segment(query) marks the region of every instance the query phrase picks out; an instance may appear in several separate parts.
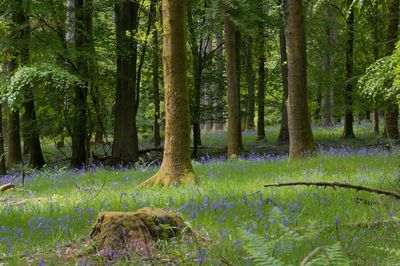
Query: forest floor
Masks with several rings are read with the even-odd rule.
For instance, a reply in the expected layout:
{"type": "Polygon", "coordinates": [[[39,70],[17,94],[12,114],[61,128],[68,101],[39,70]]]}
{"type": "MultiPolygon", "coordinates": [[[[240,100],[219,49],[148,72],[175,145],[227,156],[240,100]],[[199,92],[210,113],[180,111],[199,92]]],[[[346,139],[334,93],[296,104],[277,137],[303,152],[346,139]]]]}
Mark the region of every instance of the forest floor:
{"type": "MultiPolygon", "coordinates": [[[[258,143],[253,132],[244,133],[244,143],[248,152],[243,159],[232,161],[223,160],[217,156],[202,155],[202,160],[193,164],[200,179],[200,185],[165,189],[139,187],[140,183],[156,172],[157,166],[142,166],[135,169],[94,167],[87,171],[73,171],[61,166],[53,166],[25,177],[25,186],[0,194],[0,265],[76,265],[100,264],[105,263],[100,257],[86,255],[87,237],[99,211],[132,211],[149,206],[172,209],[180,212],[190,227],[202,236],[201,243],[183,242],[178,239],[172,241],[157,243],[159,253],[140,258],[134,255],[118,260],[119,265],[157,265],[161,264],[198,265],[256,265],[260,257],[273,263],[269,265],[354,265],[399,265],[400,257],[400,205],[398,200],[369,193],[339,189],[304,187],[272,188],[264,189],[263,185],[274,182],[297,181],[336,181],[392,190],[398,190],[400,182],[398,149],[387,150],[383,140],[374,138],[367,127],[361,126],[355,131],[359,139],[347,141],[340,139],[340,129],[315,129],[315,136],[319,146],[319,154],[311,158],[288,163],[284,148],[274,145],[277,129],[268,130],[268,140],[258,143]]],[[[203,135],[204,147],[224,148],[225,133],[203,135]]],[[[19,182],[21,176],[17,173],[3,177],[0,183],[19,182]]]]}

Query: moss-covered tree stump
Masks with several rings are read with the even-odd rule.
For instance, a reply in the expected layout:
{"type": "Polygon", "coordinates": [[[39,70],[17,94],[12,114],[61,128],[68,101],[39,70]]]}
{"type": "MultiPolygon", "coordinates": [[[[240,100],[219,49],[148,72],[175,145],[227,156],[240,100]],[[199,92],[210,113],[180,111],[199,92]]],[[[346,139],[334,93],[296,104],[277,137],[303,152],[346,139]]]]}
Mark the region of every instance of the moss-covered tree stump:
{"type": "Polygon", "coordinates": [[[134,253],[140,256],[151,256],[155,247],[155,243],[159,240],[167,240],[180,236],[185,232],[191,232],[189,228],[186,228],[185,222],[179,214],[173,211],[168,211],[156,208],[144,208],[134,212],[104,212],[99,214],[96,224],[93,227],[90,236],[96,249],[97,254],[108,259],[113,260],[129,254],[134,253]]]}

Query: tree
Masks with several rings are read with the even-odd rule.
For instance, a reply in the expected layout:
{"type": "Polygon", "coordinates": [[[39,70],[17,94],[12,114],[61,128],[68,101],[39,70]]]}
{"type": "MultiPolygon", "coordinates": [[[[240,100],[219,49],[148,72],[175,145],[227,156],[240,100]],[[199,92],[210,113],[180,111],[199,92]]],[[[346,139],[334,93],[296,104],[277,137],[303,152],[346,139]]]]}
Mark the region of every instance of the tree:
{"type": "MultiPolygon", "coordinates": [[[[33,86],[27,85],[23,91],[24,97],[24,104],[23,102],[24,112],[22,117],[23,124],[24,149],[26,148],[30,157],[30,165],[36,168],[41,168],[45,163],[41,147],[37,122],[34,98],[33,86]]],[[[24,9],[23,1],[19,0],[17,10],[17,19],[20,29],[21,46],[17,55],[20,57],[20,66],[28,66],[30,62],[29,40],[30,38],[30,24],[29,17],[24,9]]]]}
{"type": "Polygon", "coordinates": [[[308,113],[307,84],[307,68],[306,45],[302,5],[302,1],[294,0],[288,0],[288,12],[286,33],[288,56],[288,115],[289,135],[290,145],[289,156],[290,160],[304,156],[315,151],[315,146],[308,113]]]}
{"type": "Polygon", "coordinates": [[[288,144],[289,142],[288,114],[287,108],[288,90],[288,73],[287,56],[287,52],[285,30],[284,26],[286,22],[285,15],[287,11],[287,4],[286,0],[282,0],[281,7],[282,10],[281,13],[282,20],[279,31],[280,49],[280,59],[282,80],[283,94],[282,106],[280,127],[280,131],[278,137],[278,144],[288,144]]]}
{"type": "Polygon", "coordinates": [[[114,138],[112,154],[114,162],[129,163],[137,162],[138,157],[138,139],[136,123],[136,105],[138,100],[136,96],[136,78],[137,44],[134,36],[137,29],[138,17],[138,12],[139,6],[137,1],[132,1],[126,0],[115,3],[115,18],[117,39],[117,78],[116,93],[114,131],[114,138]],[[128,32],[131,36],[127,36],[128,32]]]}
{"type": "Polygon", "coordinates": [[[247,86],[247,90],[246,117],[246,122],[245,129],[252,130],[254,127],[255,101],[255,75],[253,65],[253,40],[251,36],[246,38],[245,43],[245,69],[247,86]]]}
{"type": "Polygon", "coordinates": [[[163,61],[164,71],[166,124],[165,133],[164,155],[161,167],[158,172],[144,183],[146,185],[160,185],[167,186],[181,184],[194,183],[197,179],[191,164],[190,151],[190,129],[189,106],[189,96],[187,84],[187,75],[186,40],[186,15],[186,1],[176,0],[162,0],[163,22],[163,61]]]}
{"type": "Polygon", "coordinates": [[[264,26],[259,24],[259,36],[260,40],[258,50],[258,81],[257,100],[258,112],[257,110],[258,115],[257,126],[257,139],[261,140],[265,138],[265,87],[266,77],[265,62],[266,64],[265,49],[264,26]]]}
{"type": "MultiPolygon", "coordinates": [[[[388,56],[392,54],[395,49],[396,43],[398,39],[399,14],[399,0],[389,0],[389,23],[387,31],[386,54],[388,56]]],[[[392,139],[396,139],[399,137],[398,118],[399,116],[398,105],[394,100],[388,102],[385,108],[385,130],[388,138],[392,139]]]]}
{"type": "Polygon", "coordinates": [[[76,86],[74,90],[74,97],[73,101],[74,111],[72,126],[72,155],[71,166],[78,168],[86,164],[89,152],[87,142],[88,133],[87,126],[87,112],[88,114],[87,106],[88,82],[87,80],[89,73],[88,55],[91,49],[91,39],[92,14],[93,4],[92,0],[75,0],[75,22],[74,29],[75,47],[79,56],[76,59],[76,64],[78,73],[82,80],[85,80],[84,84],[76,86]]]}
{"type": "Polygon", "coordinates": [[[4,175],[6,174],[5,153],[4,145],[3,126],[3,111],[2,104],[0,104],[0,175],[4,175]]]}
{"type": "Polygon", "coordinates": [[[233,8],[225,4],[224,33],[226,56],[226,69],[227,83],[228,105],[228,157],[234,156],[238,156],[241,148],[241,136],[240,105],[240,101],[237,64],[237,39],[236,34],[237,30],[231,17],[233,14],[233,8]]]}
{"type": "Polygon", "coordinates": [[[355,137],[353,129],[353,122],[354,118],[352,108],[353,110],[353,77],[354,57],[353,59],[354,51],[354,7],[353,0],[347,0],[348,13],[346,21],[347,29],[346,60],[346,78],[344,99],[345,105],[344,127],[343,130],[343,138],[347,139],[355,137]]]}
{"type": "MultiPolygon", "coordinates": [[[[159,38],[158,29],[154,27],[153,34],[153,50],[154,48],[152,61],[153,67],[152,71],[153,81],[153,93],[154,115],[154,126],[153,124],[154,143],[155,147],[159,147],[161,145],[160,126],[161,112],[160,103],[160,99],[159,76],[159,63],[160,59],[159,52],[159,38]]],[[[156,12],[154,15],[156,20],[157,17],[156,12]]]]}

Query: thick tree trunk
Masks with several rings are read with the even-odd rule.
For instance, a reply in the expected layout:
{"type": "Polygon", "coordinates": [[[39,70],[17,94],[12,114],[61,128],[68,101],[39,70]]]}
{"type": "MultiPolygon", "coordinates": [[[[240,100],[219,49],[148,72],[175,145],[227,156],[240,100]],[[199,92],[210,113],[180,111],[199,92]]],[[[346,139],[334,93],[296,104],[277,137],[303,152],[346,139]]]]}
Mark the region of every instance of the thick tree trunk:
{"type": "MultiPolygon", "coordinates": [[[[86,139],[87,141],[87,97],[88,89],[87,91],[88,82],[86,81],[84,85],[76,86],[74,93],[74,98],[73,102],[74,110],[72,130],[72,154],[71,167],[80,168],[86,164],[88,151],[86,150],[87,146],[86,139]]],[[[90,43],[88,39],[90,34],[88,27],[90,26],[88,20],[90,17],[88,12],[91,12],[91,0],[75,0],[75,22],[74,29],[75,47],[77,51],[81,53],[81,54],[77,60],[77,68],[82,80],[86,80],[87,80],[89,72],[88,65],[88,57],[87,55],[90,51],[90,43]]]]}
{"type": "Polygon", "coordinates": [[[246,53],[245,62],[246,77],[247,87],[247,93],[246,116],[246,122],[245,129],[249,130],[254,129],[255,123],[254,125],[255,111],[255,75],[253,65],[253,41],[251,37],[246,38],[246,45],[245,49],[246,53]]]}
{"type": "MultiPolygon", "coordinates": [[[[280,29],[280,40],[281,72],[282,78],[283,92],[282,109],[281,116],[280,131],[278,137],[278,144],[289,144],[289,139],[288,116],[287,110],[288,88],[288,68],[287,61],[286,38],[283,24],[280,29]]],[[[287,11],[282,11],[285,12],[287,11]]]]}
{"type": "MultiPolygon", "coordinates": [[[[399,14],[399,6],[400,0],[389,0],[389,23],[387,32],[386,53],[387,56],[392,54],[395,49],[398,38],[399,14]]],[[[395,139],[399,138],[399,131],[398,122],[399,116],[398,105],[395,99],[388,103],[384,110],[385,112],[385,128],[387,137],[391,139],[395,139]]]]}
{"type": "Polygon", "coordinates": [[[34,102],[33,97],[33,93],[33,91],[26,92],[25,97],[24,109],[25,111],[23,115],[24,123],[24,127],[25,141],[28,142],[23,145],[28,144],[28,149],[30,157],[30,165],[36,168],[40,168],[45,165],[45,161],[43,155],[41,147],[37,125],[37,122],[34,102]]]}
{"type": "Polygon", "coordinates": [[[258,79],[257,102],[257,140],[261,140],[265,138],[265,89],[266,75],[265,62],[266,64],[265,50],[264,27],[261,25],[259,25],[259,38],[260,36],[258,51],[258,79]]]}
{"type": "Polygon", "coordinates": [[[353,113],[353,82],[354,84],[353,77],[353,67],[354,61],[353,57],[354,53],[354,8],[352,4],[353,0],[347,0],[348,9],[350,8],[346,23],[347,23],[347,34],[346,57],[346,79],[344,99],[345,106],[344,125],[343,134],[343,138],[347,139],[355,137],[353,127],[354,118],[353,113]]]}
{"type": "Polygon", "coordinates": [[[160,170],[152,177],[143,184],[148,185],[160,185],[167,186],[185,183],[194,183],[197,179],[191,164],[190,151],[190,128],[189,105],[189,95],[187,86],[186,29],[186,1],[176,0],[162,0],[164,40],[163,47],[163,62],[164,70],[166,125],[165,134],[164,156],[160,170]]]}
{"type": "Polygon", "coordinates": [[[11,167],[18,164],[22,163],[21,141],[20,138],[20,126],[19,111],[17,110],[11,110],[9,111],[8,122],[8,138],[7,136],[8,144],[8,156],[7,161],[8,167],[11,167]]]}
{"type": "Polygon", "coordinates": [[[215,98],[216,98],[215,102],[214,131],[224,131],[224,105],[223,96],[225,92],[224,69],[223,40],[221,36],[217,36],[216,41],[217,47],[216,58],[217,62],[216,63],[216,87],[215,98]]]}
{"type": "Polygon", "coordinates": [[[160,126],[161,115],[160,102],[159,76],[159,43],[158,30],[154,28],[153,35],[153,50],[154,48],[153,57],[153,73],[152,71],[153,79],[153,93],[154,115],[154,127],[153,125],[154,143],[155,147],[159,147],[161,145],[160,126]]]}
{"type": "Polygon", "coordinates": [[[114,133],[114,139],[112,153],[112,157],[115,163],[121,163],[125,164],[137,162],[138,157],[138,139],[136,123],[136,92],[136,78],[137,44],[134,38],[129,37],[125,34],[128,32],[135,34],[137,28],[138,2],[126,0],[115,5],[115,9],[117,42],[117,76],[116,97],[115,110],[114,133]]]}
{"type": "Polygon", "coordinates": [[[228,102],[228,158],[239,155],[241,144],[240,130],[241,126],[240,115],[240,101],[238,81],[237,58],[237,46],[236,29],[234,24],[230,16],[232,15],[232,11],[228,6],[225,9],[226,12],[224,21],[225,35],[226,63],[226,67],[228,102]]]}
{"type": "Polygon", "coordinates": [[[286,33],[288,54],[288,86],[289,90],[288,99],[288,113],[289,135],[290,143],[289,158],[291,160],[305,156],[315,151],[315,146],[309,118],[308,109],[307,80],[307,66],[306,45],[303,14],[302,1],[296,0],[288,0],[288,12],[286,33]]]}

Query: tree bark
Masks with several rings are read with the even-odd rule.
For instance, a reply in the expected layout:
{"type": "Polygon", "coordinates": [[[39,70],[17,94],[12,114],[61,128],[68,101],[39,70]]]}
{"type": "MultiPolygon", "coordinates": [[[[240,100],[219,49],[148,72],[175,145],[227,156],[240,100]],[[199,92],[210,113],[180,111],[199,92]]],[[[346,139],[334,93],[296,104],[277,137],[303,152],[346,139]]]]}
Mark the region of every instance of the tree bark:
{"type": "Polygon", "coordinates": [[[4,175],[6,174],[5,153],[4,144],[3,125],[3,111],[2,104],[0,104],[0,175],[4,175]]]}
{"type": "Polygon", "coordinates": [[[189,105],[189,96],[187,84],[186,31],[186,1],[176,0],[162,0],[164,41],[163,42],[163,61],[164,71],[166,123],[164,153],[163,161],[160,170],[152,177],[145,182],[144,185],[161,185],[166,186],[175,185],[183,183],[193,183],[198,181],[191,164],[190,151],[190,128],[189,105]]]}
{"type": "Polygon", "coordinates": [[[136,106],[137,102],[136,93],[136,88],[137,44],[134,38],[126,36],[126,33],[129,32],[134,35],[137,29],[138,11],[139,7],[138,2],[126,0],[115,4],[115,16],[117,40],[117,76],[116,97],[115,110],[114,133],[114,139],[112,153],[113,162],[126,164],[138,161],[138,139],[136,123],[136,106]]]}
{"type": "Polygon", "coordinates": [[[347,4],[349,9],[349,13],[346,21],[347,27],[347,33],[346,56],[346,80],[344,97],[345,109],[344,121],[343,138],[350,139],[355,137],[353,127],[354,118],[352,108],[353,110],[353,67],[354,63],[353,59],[354,51],[354,8],[352,4],[353,0],[347,0],[347,4]]]}
{"type": "Polygon", "coordinates": [[[258,106],[257,113],[258,117],[257,122],[257,140],[261,140],[265,138],[265,92],[266,72],[265,65],[266,61],[265,52],[264,26],[259,25],[259,31],[260,41],[258,51],[259,54],[258,59],[258,80],[257,103],[257,108],[258,106]]]}
{"type": "Polygon", "coordinates": [[[246,51],[245,66],[246,72],[247,90],[247,94],[246,117],[246,122],[245,129],[249,130],[254,129],[255,123],[254,125],[255,111],[255,75],[253,65],[253,41],[251,37],[246,38],[246,51]]]}
{"type": "Polygon", "coordinates": [[[224,106],[223,95],[225,94],[225,90],[224,71],[223,41],[222,37],[219,34],[216,39],[216,43],[217,47],[216,56],[217,60],[216,65],[216,86],[215,99],[216,97],[215,104],[215,112],[214,131],[224,131],[224,106]]]}
{"type": "Polygon", "coordinates": [[[190,95],[190,110],[193,129],[193,148],[192,157],[197,159],[198,153],[198,148],[201,144],[201,125],[200,127],[201,119],[201,96],[202,74],[202,68],[203,60],[202,53],[203,45],[203,41],[201,38],[199,44],[197,43],[195,27],[192,10],[192,5],[189,6],[188,15],[189,39],[192,57],[193,84],[193,86],[190,95]]]}
{"type": "Polygon", "coordinates": [[[316,148],[314,142],[308,111],[307,78],[307,66],[306,45],[303,14],[302,1],[296,0],[288,0],[288,12],[286,33],[288,54],[288,118],[290,146],[289,155],[289,159],[291,160],[306,156],[314,152],[316,148]]]}
{"type": "MultiPolygon", "coordinates": [[[[24,93],[24,101],[23,105],[24,109],[24,113],[22,117],[23,121],[23,127],[24,151],[26,147],[28,153],[30,157],[30,165],[36,168],[41,168],[45,163],[40,143],[40,139],[39,132],[37,125],[36,113],[34,99],[34,94],[32,86],[26,86],[24,93]]],[[[25,66],[29,65],[30,58],[29,43],[28,43],[30,36],[30,23],[29,18],[26,13],[23,6],[23,2],[19,0],[18,9],[18,14],[17,16],[18,24],[22,26],[20,35],[21,39],[25,42],[19,53],[21,65],[25,66]]]]}
{"type": "Polygon", "coordinates": [[[7,163],[8,167],[11,167],[18,164],[22,163],[21,141],[20,140],[20,124],[19,113],[18,109],[14,110],[10,110],[9,112],[8,121],[8,130],[7,128],[8,134],[7,140],[8,142],[8,154],[7,163]]]}
{"type": "Polygon", "coordinates": [[[90,51],[90,40],[88,40],[90,33],[90,27],[92,7],[92,0],[75,0],[75,23],[74,28],[75,48],[80,54],[77,60],[77,68],[82,81],[84,81],[84,85],[78,85],[74,90],[74,97],[73,102],[74,110],[72,130],[72,153],[71,166],[75,168],[79,168],[85,165],[87,161],[87,157],[88,153],[87,148],[87,112],[88,76],[89,72],[88,59],[88,54],[90,51]]]}
{"type": "Polygon", "coordinates": [[[159,147],[161,145],[160,126],[160,121],[161,117],[160,112],[161,112],[160,105],[160,100],[159,77],[159,43],[158,30],[155,28],[153,31],[153,59],[152,57],[153,63],[153,70],[152,74],[153,78],[153,93],[154,115],[154,127],[153,125],[154,143],[155,147],[159,147]]]}
{"type": "MultiPolygon", "coordinates": [[[[388,56],[392,54],[395,49],[398,38],[399,14],[399,0],[389,0],[389,23],[387,31],[386,54],[388,56]]],[[[399,114],[398,105],[395,99],[387,103],[384,110],[385,114],[385,128],[387,137],[391,139],[399,139],[399,129],[398,124],[399,114]]]]}
{"type": "Polygon", "coordinates": [[[322,108],[321,119],[321,125],[324,127],[328,127],[333,125],[333,114],[332,110],[333,104],[333,94],[335,78],[334,59],[335,44],[337,37],[335,26],[336,22],[336,15],[329,6],[327,11],[328,19],[328,23],[326,27],[326,31],[328,46],[328,48],[324,57],[325,61],[325,69],[327,77],[327,84],[325,84],[322,93],[322,99],[321,104],[322,108]]]}
{"type": "MultiPolygon", "coordinates": [[[[288,90],[288,74],[287,55],[286,40],[284,26],[283,24],[280,29],[280,40],[281,72],[282,78],[283,92],[282,109],[281,116],[280,131],[278,137],[278,144],[289,144],[289,139],[288,116],[287,108],[288,90]]],[[[284,14],[287,10],[282,10],[284,14]]]]}
{"type": "Polygon", "coordinates": [[[225,8],[226,15],[225,13],[224,24],[225,32],[224,36],[225,40],[226,58],[226,67],[228,102],[228,158],[239,155],[241,142],[240,131],[241,126],[240,122],[240,107],[239,103],[240,99],[239,92],[238,80],[237,59],[237,47],[236,28],[231,18],[233,10],[227,6],[225,8]]]}

